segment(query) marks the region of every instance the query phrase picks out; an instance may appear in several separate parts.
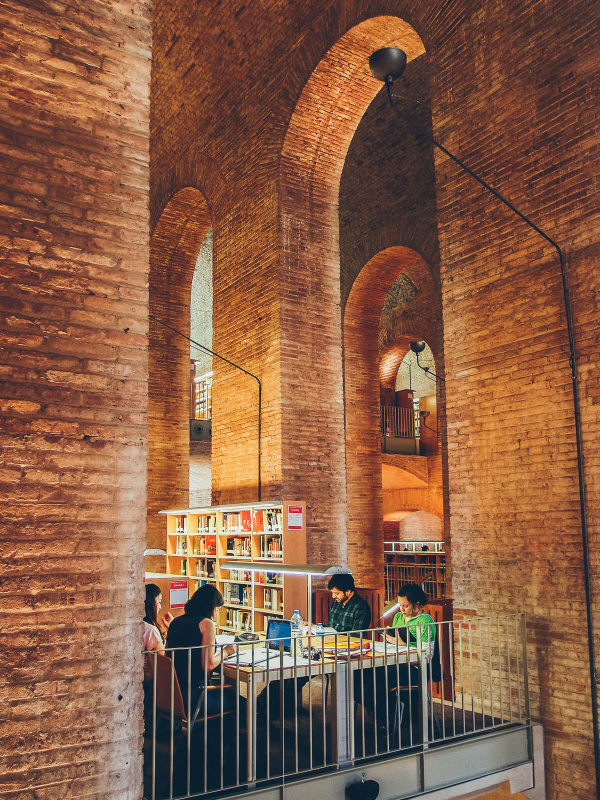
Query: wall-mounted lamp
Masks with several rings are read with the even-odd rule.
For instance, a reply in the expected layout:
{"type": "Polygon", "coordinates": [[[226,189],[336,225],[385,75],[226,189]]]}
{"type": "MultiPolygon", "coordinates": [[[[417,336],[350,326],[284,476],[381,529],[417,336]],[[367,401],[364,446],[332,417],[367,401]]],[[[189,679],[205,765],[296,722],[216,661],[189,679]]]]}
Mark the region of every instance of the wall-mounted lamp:
{"type": "Polygon", "coordinates": [[[385,83],[390,106],[397,116],[408,123],[423,137],[429,141],[515,214],[555,249],[559,258],[567,332],[569,345],[569,361],[572,383],[572,400],[574,412],[578,473],[586,609],[593,737],[596,780],[600,781],[600,736],[598,710],[592,611],[592,593],[589,566],[589,547],[587,529],[585,493],[585,484],[579,398],[574,341],[574,335],[564,254],[558,244],[538,227],[531,220],[439,142],[424,128],[410,117],[405,111],[396,106],[392,93],[392,85],[404,72],[407,62],[407,56],[401,49],[387,46],[376,51],[369,58],[370,71],[375,78],[385,83]]]}
{"type": "Polygon", "coordinates": [[[426,375],[432,378],[432,380],[440,380],[445,382],[445,379],[440,376],[436,375],[429,367],[421,365],[419,359],[419,354],[427,347],[426,342],[422,341],[414,341],[409,344],[410,349],[416,356],[417,365],[426,373],[426,375]]]}
{"type": "Polygon", "coordinates": [[[151,548],[147,549],[143,552],[144,557],[151,556],[166,556],[167,554],[166,550],[158,548],[151,548]]]}

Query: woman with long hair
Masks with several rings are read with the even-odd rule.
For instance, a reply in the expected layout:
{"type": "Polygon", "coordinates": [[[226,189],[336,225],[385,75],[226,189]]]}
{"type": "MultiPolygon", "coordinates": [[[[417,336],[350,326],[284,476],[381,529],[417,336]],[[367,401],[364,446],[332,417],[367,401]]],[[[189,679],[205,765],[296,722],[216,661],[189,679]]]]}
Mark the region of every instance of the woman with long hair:
{"type": "MultiPolygon", "coordinates": [[[[145,586],[145,606],[143,648],[146,653],[144,657],[144,681],[152,683],[153,677],[153,664],[148,651],[164,652],[164,637],[158,619],[158,615],[161,609],[162,601],[162,593],[160,587],[152,583],[145,586]]],[[[172,615],[168,612],[163,615],[163,623],[167,629],[173,619],[172,615]]]]}
{"type": "MultiPolygon", "coordinates": [[[[224,604],[223,595],[211,584],[205,584],[198,589],[185,605],[184,614],[174,619],[169,627],[167,638],[167,648],[187,648],[182,650],[174,650],[172,654],[179,683],[185,704],[187,704],[188,686],[188,670],[191,677],[191,707],[195,708],[200,693],[209,680],[211,671],[221,665],[221,660],[235,653],[235,646],[215,647],[216,628],[213,620],[217,608],[224,604]],[[191,654],[188,663],[188,647],[191,654]]],[[[206,691],[206,706],[208,715],[221,709],[221,691],[206,691]]],[[[223,710],[230,710],[235,706],[236,694],[229,686],[223,693],[223,710]]]]}

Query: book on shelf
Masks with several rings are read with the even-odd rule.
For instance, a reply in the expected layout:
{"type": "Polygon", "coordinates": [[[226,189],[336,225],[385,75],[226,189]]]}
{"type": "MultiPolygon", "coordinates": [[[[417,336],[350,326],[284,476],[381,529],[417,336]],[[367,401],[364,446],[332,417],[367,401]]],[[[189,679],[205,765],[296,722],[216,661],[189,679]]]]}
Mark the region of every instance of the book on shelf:
{"type": "Polygon", "coordinates": [[[175,531],[177,533],[186,533],[186,516],[176,516],[175,531]]]}
{"type": "Polygon", "coordinates": [[[277,535],[276,536],[264,534],[260,538],[260,553],[262,558],[267,558],[280,559],[282,556],[282,549],[281,536],[277,535]]]}
{"type": "Polygon", "coordinates": [[[230,570],[229,575],[230,580],[235,581],[244,581],[251,582],[251,572],[244,570],[230,570]]]}
{"type": "Polygon", "coordinates": [[[250,557],[251,553],[250,544],[250,537],[232,537],[226,539],[226,554],[232,556],[239,556],[250,557]]]}
{"type": "Polygon", "coordinates": [[[250,607],[251,603],[251,592],[249,586],[234,583],[224,584],[224,598],[226,603],[250,607]]]}
{"type": "Polygon", "coordinates": [[[226,611],[226,626],[237,630],[248,631],[252,630],[252,615],[250,611],[242,611],[228,608],[226,611]]]}
{"type": "Polygon", "coordinates": [[[264,595],[263,608],[267,610],[282,611],[281,599],[282,597],[281,592],[276,589],[270,589],[264,588],[264,595]]]}
{"type": "Polygon", "coordinates": [[[216,534],[211,535],[207,535],[205,538],[205,547],[206,555],[216,555],[217,548],[216,541],[216,534]]]}
{"type": "Polygon", "coordinates": [[[246,532],[250,533],[252,530],[252,522],[251,511],[249,509],[241,511],[240,516],[240,532],[246,532]]]}
{"type": "Polygon", "coordinates": [[[262,584],[271,585],[275,585],[280,586],[281,584],[280,579],[279,581],[280,576],[278,573],[270,572],[260,572],[256,574],[256,579],[258,583],[262,584]]]}

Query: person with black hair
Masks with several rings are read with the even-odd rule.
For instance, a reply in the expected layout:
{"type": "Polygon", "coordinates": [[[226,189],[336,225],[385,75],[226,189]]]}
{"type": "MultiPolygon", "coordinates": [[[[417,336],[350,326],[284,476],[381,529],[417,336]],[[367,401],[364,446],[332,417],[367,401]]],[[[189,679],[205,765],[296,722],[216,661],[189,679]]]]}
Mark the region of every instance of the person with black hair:
{"type": "MultiPolygon", "coordinates": [[[[428,597],[419,585],[412,583],[402,584],[398,591],[398,605],[399,609],[393,617],[392,626],[386,633],[386,641],[397,644],[403,643],[413,647],[417,646],[418,632],[420,636],[421,647],[429,661],[433,654],[436,635],[436,628],[433,618],[423,610],[428,601],[428,597]]],[[[397,686],[399,690],[399,700],[405,704],[410,702],[408,690],[400,687],[417,687],[419,678],[418,666],[403,664],[395,665],[376,668],[376,693],[378,714],[386,708],[386,695],[397,686]]],[[[365,687],[365,705],[372,713],[374,707],[372,684],[365,687]]],[[[415,732],[418,721],[418,703],[414,701],[410,703],[412,714],[412,722],[415,732]]],[[[387,703],[389,715],[394,713],[395,703],[387,703]]],[[[381,721],[379,724],[385,728],[385,724],[381,721]]]]}
{"type": "MultiPolygon", "coordinates": [[[[221,660],[235,653],[235,646],[231,644],[221,648],[215,648],[215,639],[216,631],[213,619],[216,609],[224,604],[224,598],[213,584],[205,584],[198,589],[187,602],[184,608],[184,614],[174,619],[170,624],[167,637],[167,649],[176,648],[186,648],[182,650],[174,650],[172,654],[176,672],[184,703],[187,708],[188,690],[188,648],[191,648],[190,668],[191,682],[191,708],[195,708],[202,689],[209,680],[211,673],[221,664],[221,660]]],[[[209,715],[221,709],[221,691],[206,692],[206,708],[209,715]]],[[[231,687],[226,687],[223,692],[223,710],[230,710],[235,707],[236,693],[231,687]]]]}
{"type": "Polygon", "coordinates": [[[332,576],[328,584],[328,588],[333,598],[333,602],[329,612],[327,626],[333,628],[338,632],[351,632],[365,630],[369,628],[371,621],[371,610],[366,600],[356,593],[354,579],[351,574],[341,573],[332,576]]]}
{"type": "Polygon", "coordinates": [[[399,637],[403,642],[409,641],[410,645],[415,645],[417,641],[417,628],[419,629],[422,646],[427,644],[431,655],[436,634],[436,630],[433,618],[423,610],[428,601],[428,597],[421,587],[413,583],[408,583],[401,586],[398,592],[398,605],[399,609],[394,616],[391,629],[386,636],[388,641],[397,642],[399,637]]]}
{"type": "MultiPolygon", "coordinates": [[[[158,585],[151,583],[145,586],[145,612],[144,621],[143,648],[146,653],[144,657],[144,683],[151,683],[153,679],[153,663],[148,651],[164,652],[164,634],[158,619],[158,615],[161,609],[162,601],[162,592],[158,585]]],[[[174,617],[167,611],[163,616],[162,623],[167,630],[174,617]]]]}

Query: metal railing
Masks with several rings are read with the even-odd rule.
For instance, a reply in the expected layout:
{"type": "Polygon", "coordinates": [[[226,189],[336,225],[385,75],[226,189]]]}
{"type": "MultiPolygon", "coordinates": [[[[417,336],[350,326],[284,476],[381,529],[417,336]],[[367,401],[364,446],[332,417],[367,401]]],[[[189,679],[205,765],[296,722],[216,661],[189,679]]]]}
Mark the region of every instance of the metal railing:
{"type": "Polygon", "coordinates": [[[419,584],[430,598],[443,598],[445,594],[446,568],[445,562],[440,559],[437,563],[432,559],[432,563],[385,563],[384,571],[385,601],[389,602],[398,596],[400,587],[407,583],[414,583],[419,584]]]}
{"type": "Polygon", "coordinates": [[[483,736],[509,726],[528,724],[529,718],[524,614],[436,623],[424,628],[417,627],[409,647],[398,639],[385,636],[391,630],[382,628],[351,634],[236,645],[236,654],[211,674],[201,666],[203,647],[144,654],[152,661],[153,681],[145,685],[144,794],[148,800],[162,800],[200,795],[240,794],[253,787],[285,781],[378,758],[389,758],[454,743],[466,737],[483,736]],[[439,662],[447,664],[451,680],[439,682],[437,698],[432,695],[439,662]]]}
{"type": "Polygon", "coordinates": [[[415,429],[415,414],[413,409],[391,406],[381,406],[381,434],[384,436],[404,438],[414,438],[418,433],[415,429]]]}

